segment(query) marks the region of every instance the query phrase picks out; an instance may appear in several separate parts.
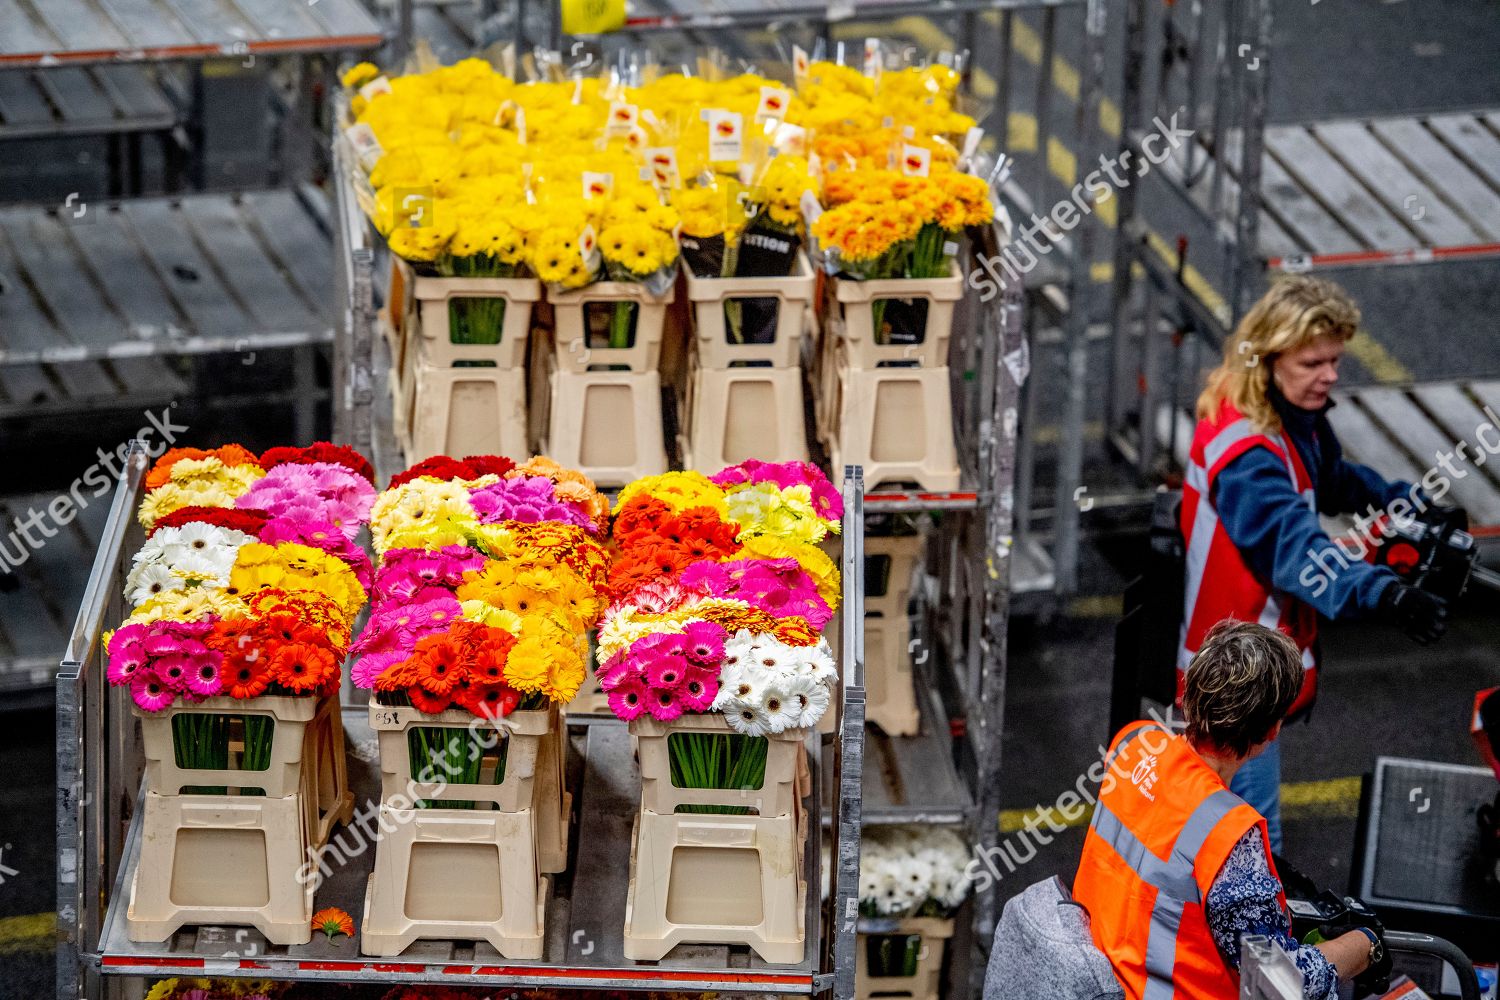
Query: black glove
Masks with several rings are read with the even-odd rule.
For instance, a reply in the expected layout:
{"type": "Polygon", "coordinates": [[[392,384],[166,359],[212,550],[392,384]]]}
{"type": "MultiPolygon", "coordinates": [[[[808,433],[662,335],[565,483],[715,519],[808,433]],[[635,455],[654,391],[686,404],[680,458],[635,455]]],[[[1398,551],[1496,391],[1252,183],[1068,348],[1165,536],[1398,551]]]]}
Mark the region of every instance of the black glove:
{"type": "Polygon", "coordinates": [[[1442,637],[1446,631],[1448,614],[1447,603],[1440,598],[1398,581],[1387,586],[1380,597],[1379,608],[1381,614],[1390,617],[1405,634],[1421,645],[1428,645],[1442,637]]]}
{"type": "Polygon", "coordinates": [[[1446,506],[1430,505],[1417,516],[1417,520],[1441,529],[1450,528],[1467,531],[1469,527],[1469,517],[1465,508],[1454,506],[1446,506]]]}

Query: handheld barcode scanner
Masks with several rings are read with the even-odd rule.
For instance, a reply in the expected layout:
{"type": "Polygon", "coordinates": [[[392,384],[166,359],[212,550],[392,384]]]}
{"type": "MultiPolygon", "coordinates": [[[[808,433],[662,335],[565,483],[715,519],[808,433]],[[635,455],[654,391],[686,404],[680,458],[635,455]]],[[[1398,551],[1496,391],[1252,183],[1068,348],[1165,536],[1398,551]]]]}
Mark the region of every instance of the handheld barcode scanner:
{"type": "Polygon", "coordinates": [[[1387,517],[1382,519],[1371,558],[1372,563],[1390,568],[1406,583],[1450,602],[1455,601],[1465,592],[1471,580],[1500,590],[1500,576],[1477,566],[1478,550],[1474,537],[1450,520],[1427,521],[1418,519],[1396,519],[1387,517]]]}

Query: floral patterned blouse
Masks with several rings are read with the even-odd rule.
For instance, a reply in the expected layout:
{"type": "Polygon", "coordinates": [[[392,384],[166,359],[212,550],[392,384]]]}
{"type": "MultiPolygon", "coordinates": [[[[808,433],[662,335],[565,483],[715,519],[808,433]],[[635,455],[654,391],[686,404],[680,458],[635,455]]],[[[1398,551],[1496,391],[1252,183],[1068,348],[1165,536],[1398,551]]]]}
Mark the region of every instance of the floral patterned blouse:
{"type": "Polygon", "coordinates": [[[1304,1000],[1334,1000],[1337,996],[1337,978],[1335,968],[1316,947],[1299,945],[1291,934],[1290,919],[1276,898],[1283,887],[1269,867],[1257,826],[1247,832],[1235,846],[1214,881],[1205,900],[1205,910],[1211,933],[1221,956],[1234,970],[1240,967],[1240,941],[1243,934],[1266,935],[1291,955],[1304,976],[1304,1000]]]}

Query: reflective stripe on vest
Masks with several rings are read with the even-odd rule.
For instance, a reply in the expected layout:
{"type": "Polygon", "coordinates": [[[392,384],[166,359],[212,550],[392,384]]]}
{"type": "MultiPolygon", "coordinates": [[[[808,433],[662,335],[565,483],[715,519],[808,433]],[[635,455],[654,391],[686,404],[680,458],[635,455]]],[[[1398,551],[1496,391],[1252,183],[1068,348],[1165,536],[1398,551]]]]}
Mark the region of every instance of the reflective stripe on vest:
{"type": "MultiPolygon", "coordinates": [[[[1197,806],[1176,838],[1169,858],[1164,861],[1151,852],[1101,801],[1097,802],[1091,826],[1096,834],[1109,845],[1140,879],[1158,890],[1152,913],[1144,965],[1148,978],[1142,1000],[1172,1000],[1174,994],[1173,981],[1178,935],[1185,907],[1203,901],[1194,874],[1197,855],[1217,825],[1243,801],[1226,789],[1212,794],[1197,806]]],[[[1128,739],[1118,745],[1122,750],[1128,739]]]]}
{"type": "MultiPolygon", "coordinates": [[[[1283,434],[1268,435],[1256,430],[1248,418],[1240,417],[1225,425],[1203,447],[1202,464],[1190,457],[1185,474],[1185,484],[1197,495],[1191,536],[1187,540],[1185,559],[1186,569],[1185,612],[1179,635],[1178,669],[1185,672],[1196,650],[1189,648],[1188,636],[1199,601],[1201,589],[1208,575],[1208,562],[1221,525],[1211,499],[1210,472],[1230,449],[1250,438],[1264,437],[1276,444],[1290,480],[1312,512],[1316,513],[1316,497],[1313,488],[1302,489],[1297,470],[1299,458],[1292,450],[1293,446],[1283,434]]],[[[1241,613],[1254,614],[1256,621],[1269,628],[1282,627],[1285,609],[1278,593],[1266,587],[1266,600],[1259,608],[1241,609],[1241,613]]],[[[1302,650],[1304,668],[1315,666],[1308,637],[1294,636],[1302,650]]]]}

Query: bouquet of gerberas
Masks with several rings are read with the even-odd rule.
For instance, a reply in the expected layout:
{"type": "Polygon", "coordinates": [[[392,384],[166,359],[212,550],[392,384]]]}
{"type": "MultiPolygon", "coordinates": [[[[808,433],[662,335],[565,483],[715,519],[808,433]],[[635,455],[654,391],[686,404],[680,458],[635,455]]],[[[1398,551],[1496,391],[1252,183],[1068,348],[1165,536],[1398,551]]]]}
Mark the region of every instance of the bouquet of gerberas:
{"type": "Polygon", "coordinates": [[[684,732],[668,742],[674,781],[685,788],[757,788],[764,777],[768,734],[814,726],[829,706],[836,672],[830,648],[820,636],[838,601],[838,572],[815,542],[839,528],[842,504],[821,472],[805,462],[776,465],[751,462],[727,469],[712,479],[693,472],[664,474],[630,483],[620,494],[612,533],[619,554],[611,571],[612,602],[601,624],[597,648],[598,675],[613,713],[628,721],[647,715],[666,722],[687,713],[722,713],[732,734],[684,732]]]}
{"type": "MultiPolygon", "coordinates": [[[[973,856],[962,838],[952,830],[936,827],[878,826],[867,828],[861,843],[859,905],[861,916],[876,918],[951,918],[970,892],[973,882],[967,870],[973,856]]],[[[926,943],[920,933],[863,933],[867,971],[873,976],[914,976],[926,943]]]]}
{"type": "MultiPolygon", "coordinates": [[[[455,708],[489,720],[570,701],[584,679],[588,634],[603,607],[606,556],[598,537],[607,519],[607,503],[586,477],[540,456],[518,466],[502,456],[477,456],[458,461],[441,455],[395,477],[375,505],[371,529],[382,561],[376,574],[372,613],[353,650],[361,656],[352,676],[359,687],[373,688],[377,704],[408,705],[430,716],[455,708]]],[[[461,727],[412,727],[407,738],[413,773],[440,759],[456,782],[474,784],[480,779],[483,755],[470,752],[471,734],[461,727]]]]}
{"type": "Polygon", "coordinates": [[[358,685],[375,689],[382,703],[407,703],[431,715],[455,706],[489,718],[570,700],[582,681],[588,631],[602,610],[605,558],[599,540],[607,504],[584,476],[539,456],[518,467],[506,459],[490,456],[456,461],[442,457],[428,461],[414,478],[402,473],[376,502],[372,525],[377,550],[382,553],[371,617],[354,650],[362,656],[353,676],[358,685]]]}
{"type": "MultiPolygon", "coordinates": [[[[371,576],[369,560],[353,541],[374,499],[366,462],[356,454],[326,444],[303,449],[274,449],[261,459],[233,444],[210,452],[184,448],[166,452],[148,473],[139,516],[150,532],[126,578],[126,595],[134,610],[121,626],[106,637],[108,682],[128,689],[141,712],[160,713],[179,701],[197,703],[218,696],[244,701],[266,695],[326,697],[336,690],[354,619],[363,607],[371,576]]],[[[231,723],[227,715],[204,712],[173,716],[174,749],[179,767],[223,769],[229,760],[231,723]]],[[[269,762],[272,722],[267,716],[245,716],[242,767],[264,767],[269,762]]]]}
{"type": "Polygon", "coordinates": [[[952,915],[968,895],[973,882],[966,870],[973,854],[955,831],[938,827],[877,826],[868,829],[862,842],[860,873],[860,908],[863,915],[871,917],[947,917],[952,915]]]}

